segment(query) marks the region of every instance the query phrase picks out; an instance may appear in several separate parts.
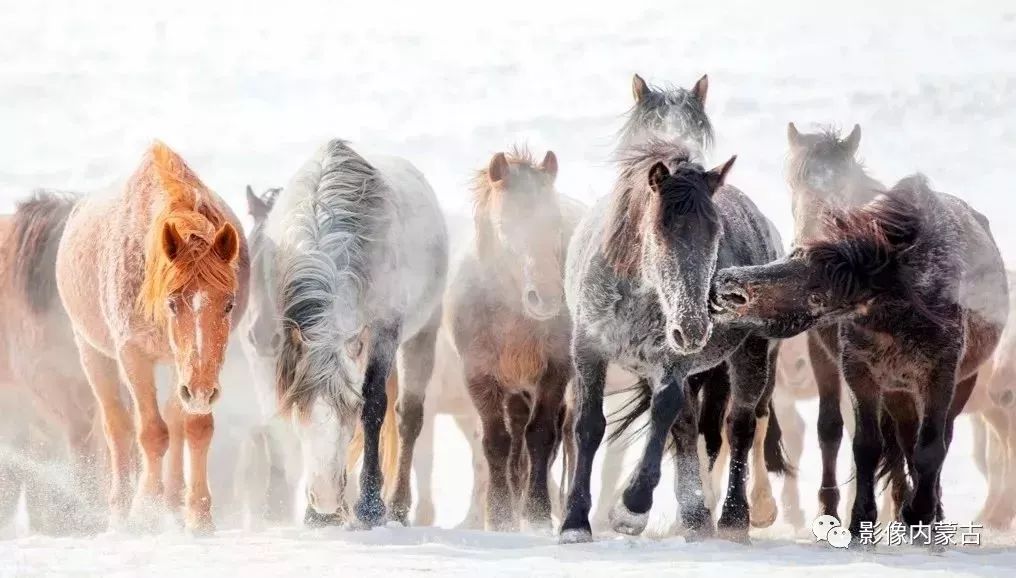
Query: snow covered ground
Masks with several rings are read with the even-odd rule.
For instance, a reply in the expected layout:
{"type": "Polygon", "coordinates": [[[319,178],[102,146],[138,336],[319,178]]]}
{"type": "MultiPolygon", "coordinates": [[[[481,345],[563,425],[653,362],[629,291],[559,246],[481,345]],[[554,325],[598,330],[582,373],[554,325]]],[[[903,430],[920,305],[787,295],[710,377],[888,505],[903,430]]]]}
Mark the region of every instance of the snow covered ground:
{"type": "MultiPolygon", "coordinates": [[[[148,2],[0,0],[0,212],[36,186],[90,191],[130,172],[150,139],[160,137],[183,154],[206,182],[241,209],[244,184],[260,189],[285,182],[321,141],[338,135],[368,149],[404,155],[426,173],[450,213],[468,210],[467,180],[493,152],[524,141],[539,153],[553,147],[561,162],[559,190],[589,201],[609,191],[613,173],[607,159],[630,96],[631,73],[688,86],[704,72],[711,76],[708,110],[718,131],[714,160],[740,155],[732,177],[788,235],[789,203],[782,175],[787,121],[863,126],[861,149],[874,176],[889,182],[919,169],[940,189],[963,197],[990,217],[1005,256],[1016,263],[1016,229],[1010,226],[1014,205],[1008,173],[1016,146],[1016,7],[1010,2],[762,2],[688,3],[675,0],[563,3],[517,0],[510,3],[453,2],[203,1],[148,2]]],[[[551,536],[494,534],[449,530],[465,513],[470,481],[467,444],[444,417],[439,422],[435,481],[439,528],[382,529],[367,533],[281,529],[258,533],[231,529],[229,486],[236,441],[251,423],[254,403],[241,367],[233,367],[218,414],[212,470],[220,532],[212,539],[195,539],[176,533],[147,537],[108,535],[82,540],[26,536],[22,528],[0,529],[0,577],[39,575],[125,576],[346,574],[361,577],[414,573],[536,575],[760,575],[1008,575],[1016,569],[1013,534],[988,536],[989,547],[934,556],[909,550],[872,554],[836,551],[781,524],[756,534],[754,546],[604,536],[596,544],[558,548],[551,536]]],[[[945,511],[956,523],[972,521],[984,497],[984,486],[970,459],[971,435],[964,417],[944,472],[945,511]]],[[[805,504],[813,516],[819,459],[813,433],[815,404],[805,404],[810,436],[800,478],[805,504]]],[[[665,528],[674,510],[670,478],[663,479],[651,527],[665,528]]],[[[841,481],[849,475],[846,446],[841,457],[841,481]]]]}

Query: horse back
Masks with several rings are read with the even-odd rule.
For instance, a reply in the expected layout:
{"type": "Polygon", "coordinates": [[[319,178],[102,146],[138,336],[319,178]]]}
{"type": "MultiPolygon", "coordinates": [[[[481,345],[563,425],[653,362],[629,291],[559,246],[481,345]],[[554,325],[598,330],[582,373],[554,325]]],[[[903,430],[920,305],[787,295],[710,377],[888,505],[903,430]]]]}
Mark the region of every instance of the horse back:
{"type": "Polygon", "coordinates": [[[714,194],[713,199],[725,231],[720,242],[717,269],[734,266],[763,265],[779,258],[783,253],[782,240],[774,224],[764,215],[753,201],[739,189],[730,185],[724,185],[714,194]]]}

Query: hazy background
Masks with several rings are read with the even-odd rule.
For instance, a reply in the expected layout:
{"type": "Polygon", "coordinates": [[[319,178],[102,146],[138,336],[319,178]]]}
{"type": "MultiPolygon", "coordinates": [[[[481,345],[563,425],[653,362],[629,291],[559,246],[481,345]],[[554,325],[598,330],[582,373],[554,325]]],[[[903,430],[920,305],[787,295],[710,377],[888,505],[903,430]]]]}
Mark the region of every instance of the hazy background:
{"type": "MultiPolygon", "coordinates": [[[[426,174],[449,213],[469,209],[468,179],[495,152],[517,142],[528,143],[538,156],[551,147],[560,159],[559,191],[590,201],[610,190],[614,172],[608,161],[616,132],[631,101],[631,74],[688,87],[705,72],[711,76],[707,108],[718,134],[713,164],[739,154],[731,181],[753,197],[789,240],[789,198],[783,176],[788,120],[807,130],[817,123],[864,127],[860,150],[874,176],[888,183],[917,170],[927,173],[935,188],[961,196],[989,217],[1009,264],[1016,263],[1013,170],[1016,159],[1016,4],[1009,2],[762,2],[596,1],[430,2],[232,1],[114,2],[107,0],[0,0],[0,211],[7,212],[35,186],[90,191],[131,173],[152,138],[160,138],[181,153],[204,180],[243,213],[243,188],[282,185],[323,141],[334,136],[350,139],[358,148],[406,156],[426,174]]],[[[202,573],[233,571],[249,560],[291,573],[294,553],[310,551],[315,568],[333,568],[338,554],[346,571],[381,575],[409,559],[407,568],[445,567],[471,574],[478,559],[494,571],[531,575],[532,564],[554,562],[592,574],[630,568],[631,549],[625,541],[562,553],[546,538],[477,536],[406,530],[380,534],[328,534],[328,548],[315,547],[319,534],[274,534],[260,538],[221,532],[215,541],[102,539],[78,543],[26,538],[0,545],[29,568],[50,567],[72,553],[65,566],[79,572],[90,563],[123,572],[123,551],[134,568],[175,576],[185,563],[202,573]],[[375,543],[408,546],[378,555],[375,543]],[[588,557],[617,562],[615,566],[584,564],[588,557]],[[206,566],[213,555],[222,565],[206,566]]],[[[728,571],[771,575],[773,566],[797,566],[802,575],[835,555],[812,545],[748,550],[723,544],[685,549],[681,567],[670,551],[643,543],[639,556],[659,569],[690,568],[693,573],[728,571]]],[[[231,354],[217,421],[211,468],[217,517],[228,517],[236,441],[252,423],[254,403],[242,360],[231,354]]],[[[471,477],[467,446],[444,417],[439,422],[435,483],[439,525],[454,525],[464,515],[471,477]]],[[[984,484],[970,461],[970,431],[964,418],[959,426],[942,480],[950,519],[970,522],[984,499],[984,484]]],[[[809,433],[801,476],[802,502],[813,515],[818,476],[814,403],[804,404],[809,433]]],[[[661,483],[652,526],[661,527],[674,511],[669,477],[661,483]]],[[[940,567],[922,555],[921,563],[892,558],[896,576],[940,567]]],[[[840,480],[849,477],[849,443],[842,444],[840,480]]],[[[969,562],[970,573],[988,573],[983,559],[969,562]]],[[[779,525],[766,535],[792,538],[789,528],[779,525]]],[[[839,573],[853,576],[865,572],[844,564],[839,573]]]]}

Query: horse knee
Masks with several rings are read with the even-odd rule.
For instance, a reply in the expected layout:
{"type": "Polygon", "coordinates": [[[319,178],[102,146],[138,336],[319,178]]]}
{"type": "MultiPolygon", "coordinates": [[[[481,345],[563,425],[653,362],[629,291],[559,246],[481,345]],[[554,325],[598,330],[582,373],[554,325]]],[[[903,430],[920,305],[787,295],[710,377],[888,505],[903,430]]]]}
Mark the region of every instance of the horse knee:
{"type": "Polygon", "coordinates": [[[189,444],[201,446],[209,444],[214,431],[214,423],[211,414],[206,415],[194,416],[186,422],[184,430],[187,440],[189,444]]]}
{"type": "Polygon", "coordinates": [[[423,428],[424,412],[423,400],[416,396],[404,394],[399,399],[396,407],[399,432],[400,437],[405,440],[412,440],[418,438],[423,428]]]}
{"type": "Polygon", "coordinates": [[[139,435],[139,443],[146,452],[154,453],[160,456],[165,454],[169,444],[169,431],[165,422],[160,417],[142,425],[139,435]]]}

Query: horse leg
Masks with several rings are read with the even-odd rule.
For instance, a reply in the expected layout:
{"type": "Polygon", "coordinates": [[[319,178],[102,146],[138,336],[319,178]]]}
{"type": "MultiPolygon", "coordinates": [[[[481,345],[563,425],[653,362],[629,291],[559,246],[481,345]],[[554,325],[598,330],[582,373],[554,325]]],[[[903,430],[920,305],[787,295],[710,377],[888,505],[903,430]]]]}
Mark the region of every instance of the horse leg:
{"type": "Polygon", "coordinates": [[[167,401],[164,409],[169,438],[169,442],[165,458],[167,463],[165,474],[165,498],[167,507],[173,512],[179,512],[184,503],[184,467],[185,417],[181,402],[178,395],[171,395],[167,401]]]}
{"type": "Polygon", "coordinates": [[[185,416],[184,430],[189,457],[189,476],[186,499],[186,528],[197,534],[208,534],[214,531],[214,525],[211,514],[211,495],[208,487],[207,472],[208,451],[214,430],[214,417],[210,414],[189,414],[185,416]]]}
{"type": "Polygon", "coordinates": [[[417,505],[413,524],[417,526],[430,526],[434,524],[435,516],[435,509],[433,499],[433,487],[434,443],[436,413],[425,401],[424,408],[424,417],[421,431],[417,440],[412,467],[416,474],[418,494],[417,505]]]}
{"type": "Polygon", "coordinates": [[[106,356],[97,350],[80,337],[76,337],[81,364],[100,408],[108,448],[110,456],[111,482],[109,499],[111,515],[115,522],[123,522],[128,514],[131,496],[131,480],[133,456],[133,450],[131,438],[132,430],[130,417],[120,400],[120,380],[116,361],[106,356]]]}
{"type": "MultiPolygon", "coordinates": [[[[630,535],[639,535],[645,529],[653,499],[653,492],[661,478],[661,464],[668,437],[686,400],[685,381],[686,374],[683,368],[667,368],[659,382],[654,384],[650,407],[647,440],[642,456],[619,501],[611,512],[610,519],[614,531],[630,535]]],[[[699,463],[696,455],[695,464],[699,463]]]]}
{"type": "Polygon", "coordinates": [[[705,502],[710,511],[714,513],[720,498],[724,466],[729,450],[723,431],[730,395],[730,387],[729,372],[724,363],[717,367],[695,375],[688,378],[689,394],[698,397],[698,391],[702,392],[702,401],[698,422],[698,433],[702,441],[702,447],[698,448],[700,463],[699,470],[701,474],[705,502]]]}
{"type": "MultiPolygon", "coordinates": [[[[787,453],[789,465],[796,471],[800,471],[800,462],[802,458],[806,423],[797,408],[794,400],[778,388],[773,392],[774,410],[783,432],[782,440],[787,453]]],[[[805,523],[804,513],[800,503],[800,494],[797,476],[786,475],[783,480],[781,499],[785,520],[798,530],[804,527],[805,523]]]]}
{"type": "Polygon", "coordinates": [[[572,350],[576,377],[573,390],[574,400],[572,406],[575,412],[574,431],[576,454],[571,486],[567,501],[566,513],[562,525],[560,539],[562,543],[588,542],[593,539],[588,517],[591,506],[591,480],[593,461],[606,429],[606,419],[603,413],[603,396],[605,385],[607,362],[577,326],[573,333],[572,350]]]}
{"type": "Polygon", "coordinates": [[[730,456],[726,494],[718,524],[718,531],[728,539],[747,543],[750,520],[750,512],[746,494],[748,454],[755,439],[758,406],[763,405],[768,408],[775,373],[770,369],[772,358],[769,349],[769,340],[758,337],[749,337],[730,357],[727,362],[731,372],[732,396],[727,419],[727,436],[730,446],[730,456]]]}
{"type": "Polygon", "coordinates": [[[914,491],[901,510],[901,517],[907,525],[930,524],[936,520],[941,509],[940,480],[941,468],[946,456],[952,428],[949,411],[955,391],[970,387],[975,376],[956,384],[956,368],[959,355],[958,351],[952,355],[945,355],[931,371],[919,429],[913,462],[914,491]]]}
{"type": "Polygon", "coordinates": [[[1011,511],[1007,513],[1008,503],[1013,500],[1007,496],[1006,489],[1008,474],[1013,472],[1008,459],[1010,440],[1011,419],[1001,408],[991,407],[984,412],[983,417],[989,427],[986,433],[987,448],[988,492],[983,509],[976,519],[992,529],[1005,530],[1012,523],[1011,511]]]}
{"type": "MultiPolygon", "coordinates": [[[[362,391],[364,402],[361,415],[361,424],[363,432],[363,458],[360,476],[360,497],[355,506],[355,514],[360,524],[368,528],[380,525],[384,522],[386,515],[386,507],[381,495],[383,480],[380,461],[380,434],[387,406],[386,383],[389,377],[400,339],[399,335],[401,328],[398,324],[379,326],[371,334],[370,356],[367,365],[362,391]]],[[[411,465],[411,451],[407,458],[411,465]]],[[[422,415],[422,406],[419,411],[422,415]]]]}
{"type": "Polygon", "coordinates": [[[469,509],[465,517],[456,528],[463,529],[482,529],[484,524],[485,497],[487,493],[488,481],[488,470],[484,453],[482,426],[474,414],[456,414],[453,418],[470,445],[474,477],[469,509]]]}
{"type": "MultiPolygon", "coordinates": [[[[681,525],[687,530],[685,534],[686,540],[693,541],[711,536],[714,532],[712,512],[704,500],[705,496],[703,480],[710,481],[708,473],[709,459],[707,452],[700,451],[699,440],[701,429],[698,419],[707,417],[705,410],[700,410],[698,397],[686,389],[685,402],[679,411],[675,422],[670,431],[674,445],[675,493],[678,503],[681,525]],[[704,457],[706,462],[704,468],[702,462],[704,457]]],[[[729,395],[729,383],[727,370],[723,369],[722,375],[713,372],[713,378],[703,385],[708,388],[715,388],[718,376],[722,388],[725,383],[728,390],[723,399],[727,399],[729,395]]],[[[714,406],[713,411],[721,411],[725,416],[726,402],[721,406],[714,406]]],[[[719,466],[714,466],[718,471],[723,469],[719,466]]]]}
{"type": "Polygon", "coordinates": [[[817,430],[822,459],[822,480],[819,492],[820,514],[838,517],[839,493],[836,468],[837,458],[843,434],[843,415],[840,408],[841,387],[838,360],[833,356],[839,353],[838,325],[829,327],[811,331],[807,333],[809,355],[817,385],[819,400],[818,424],[817,430]]]}
{"type": "Polygon", "coordinates": [[[408,525],[408,514],[412,504],[411,481],[414,449],[423,426],[426,389],[433,373],[435,356],[435,345],[441,317],[438,309],[429,325],[408,340],[402,345],[398,354],[399,391],[396,407],[399,438],[398,467],[394,489],[391,499],[390,516],[404,525],[408,525]]]}
{"type": "Polygon", "coordinates": [[[505,423],[505,401],[502,386],[492,375],[472,375],[467,378],[468,390],[482,422],[483,433],[482,438],[483,451],[487,461],[488,481],[486,492],[485,525],[488,530],[504,531],[511,527],[513,508],[512,492],[510,488],[508,466],[511,443],[511,437],[505,423]]]}
{"type": "Polygon", "coordinates": [[[253,427],[241,442],[238,452],[237,464],[234,473],[234,496],[241,510],[241,522],[246,529],[260,529],[263,525],[266,511],[268,490],[271,466],[270,462],[267,435],[264,427],[253,427]]]}
{"type": "Polygon", "coordinates": [[[529,464],[525,451],[525,432],[532,413],[532,404],[527,394],[509,394],[506,400],[505,407],[506,417],[510,439],[511,439],[508,462],[509,484],[511,492],[514,513],[520,511],[523,500],[525,487],[524,480],[527,476],[529,464]]]}
{"type": "Polygon", "coordinates": [[[159,411],[155,386],[154,365],[152,361],[139,352],[128,348],[119,352],[118,360],[133,397],[138,426],[137,441],[143,452],[141,481],[132,506],[133,514],[141,525],[147,529],[153,529],[157,519],[158,512],[164,505],[162,477],[163,473],[163,458],[169,443],[169,435],[168,428],[159,411]]]}
{"type": "Polygon", "coordinates": [[[775,387],[775,378],[778,354],[779,348],[774,348],[769,354],[767,389],[762,398],[766,400],[765,404],[760,403],[756,408],[756,422],[755,435],[751,449],[752,463],[751,468],[752,488],[749,501],[750,507],[750,521],[752,526],[758,528],[765,528],[771,526],[777,518],[778,510],[772,489],[765,458],[765,442],[770,422],[770,403],[772,394],[775,387]]]}
{"type": "Polygon", "coordinates": [[[875,498],[875,483],[876,469],[881,458],[883,449],[882,432],[880,420],[881,398],[881,389],[867,366],[862,362],[850,360],[845,357],[844,376],[855,400],[855,418],[856,428],[852,444],[856,475],[856,491],[850,517],[850,532],[854,535],[860,535],[862,524],[874,526],[878,513],[875,498]]]}
{"type": "Polygon", "coordinates": [[[526,494],[526,517],[531,528],[549,529],[551,525],[551,505],[548,484],[552,458],[559,439],[559,418],[569,377],[569,367],[552,363],[547,369],[540,382],[534,402],[530,420],[525,430],[525,440],[528,451],[529,472],[528,487],[526,494]]]}

